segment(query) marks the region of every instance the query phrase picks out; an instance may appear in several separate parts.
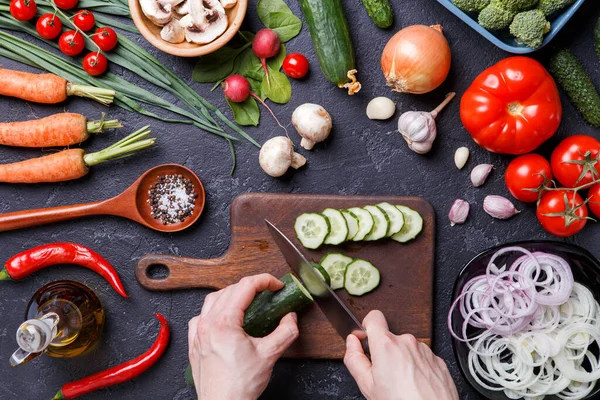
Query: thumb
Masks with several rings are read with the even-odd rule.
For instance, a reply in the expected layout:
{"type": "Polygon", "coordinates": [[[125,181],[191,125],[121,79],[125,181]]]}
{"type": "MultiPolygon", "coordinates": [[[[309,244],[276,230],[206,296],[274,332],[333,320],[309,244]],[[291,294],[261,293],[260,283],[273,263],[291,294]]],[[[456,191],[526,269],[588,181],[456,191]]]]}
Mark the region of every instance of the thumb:
{"type": "Polygon", "coordinates": [[[278,359],[299,336],[299,331],[297,323],[297,314],[292,312],[282,318],[277,328],[270,334],[260,340],[258,349],[262,354],[268,358],[273,358],[278,359]]]}
{"type": "Polygon", "coordinates": [[[346,345],[346,352],[344,358],[344,363],[357,383],[363,394],[369,390],[365,387],[371,380],[371,363],[365,354],[359,339],[355,335],[351,334],[347,336],[346,345]]]}

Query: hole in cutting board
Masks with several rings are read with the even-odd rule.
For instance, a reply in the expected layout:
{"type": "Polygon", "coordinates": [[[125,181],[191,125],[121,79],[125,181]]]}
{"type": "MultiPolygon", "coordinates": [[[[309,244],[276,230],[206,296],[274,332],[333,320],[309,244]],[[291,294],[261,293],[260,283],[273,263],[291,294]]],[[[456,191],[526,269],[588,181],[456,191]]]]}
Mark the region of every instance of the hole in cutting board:
{"type": "Polygon", "coordinates": [[[162,264],[152,264],[147,267],[146,272],[146,276],[151,279],[156,280],[163,280],[169,277],[170,271],[169,269],[166,265],[162,264]]]}

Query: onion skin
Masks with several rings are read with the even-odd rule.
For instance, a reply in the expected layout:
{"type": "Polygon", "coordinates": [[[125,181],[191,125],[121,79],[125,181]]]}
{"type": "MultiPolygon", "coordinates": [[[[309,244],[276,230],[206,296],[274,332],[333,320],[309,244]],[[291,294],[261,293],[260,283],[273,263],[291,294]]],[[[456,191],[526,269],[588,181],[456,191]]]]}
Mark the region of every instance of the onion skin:
{"type": "Polygon", "coordinates": [[[398,31],[388,42],[381,56],[381,67],[388,84],[394,91],[403,93],[422,94],[430,92],[440,86],[448,76],[451,63],[451,52],[448,42],[443,34],[441,25],[430,26],[420,25],[413,25],[398,31]]]}

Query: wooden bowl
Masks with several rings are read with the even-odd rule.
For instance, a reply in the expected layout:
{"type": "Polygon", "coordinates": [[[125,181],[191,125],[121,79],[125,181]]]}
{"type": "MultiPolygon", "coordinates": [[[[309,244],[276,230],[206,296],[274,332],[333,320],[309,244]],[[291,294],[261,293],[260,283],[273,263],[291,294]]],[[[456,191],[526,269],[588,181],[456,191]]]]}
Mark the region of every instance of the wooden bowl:
{"type": "Polygon", "coordinates": [[[173,55],[183,57],[195,57],[205,55],[213,52],[222,47],[231,40],[238,31],[244,19],[247,10],[248,0],[238,0],[235,6],[226,10],[228,21],[228,28],[221,36],[211,43],[203,45],[185,42],[177,44],[169,43],[161,38],[160,33],[162,28],[153,24],[143,13],[138,0],[128,0],[129,7],[131,16],[135,25],[145,39],[158,49],[173,55]]]}

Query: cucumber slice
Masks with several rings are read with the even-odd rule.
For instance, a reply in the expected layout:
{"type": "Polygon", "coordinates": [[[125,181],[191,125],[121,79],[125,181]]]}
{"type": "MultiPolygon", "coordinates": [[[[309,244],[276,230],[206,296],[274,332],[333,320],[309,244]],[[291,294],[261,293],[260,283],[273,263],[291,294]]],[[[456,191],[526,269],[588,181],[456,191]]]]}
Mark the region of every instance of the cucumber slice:
{"type": "Polygon", "coordinates": [[[404,225],[400,232],[396,234],[391,237],[395,241],[403,243],[413,239],[421,232],[423,225],[423,220],[420,214],[416,211],[408,207],[401,205],[395,206],[403,213],[404,217],[404,225]]]}
{"type": "Polygon", "coordinates": [[[348,228],[348,236],[346,240],[352,240],[358,232],[359,228],[359,222],[358,218],[355,214],[348,210],[340,210],[346,221],[348,228]]]}
{"type": "MultiPolygon", "coordinates": [[[[326,288],[318,277],[308,271],[308,268],[302,267],[299,272],[300,279],[310,294],[317,297],[321,297],[328,292],[326,288]]],[[[325,278],[324,272],[325,272],[327,278],[330,278],[326,271],[322,272],[316,267],[316,263],[311,263],[318,273],[320,273],[323,278],[325,278]]],[[[327,283],[327,279],[323,279],[326,283],[327,283]]]]}
{"type": "Polygon", "coordinates": [[[328,208],[321,213],[326,216],[330,223],[330,231],[324,242],[326,244],[333,245],[337,245],[343,242],[347,239],[348,235],[348,227],[345,219],[343,215],[339,210],[328,208]]]}
{"type": "Polygon", "coordinates": [[[331,279],[330,287],[335,290],[339,289],[344,287],[344,278],[346,270],[347,265],[351,263],[354,260],[352,258],[339,253],[328,253],[321,259],[320,263],[322,267],[326,270],[329,275],[331,279]]]}
{"type": "Polygon", "coordinates": [[[328,272],[323,266],[318,263],[312,262],[312,266],[316,269],[323,279],[327,284],[327,285],[331,286],[331,280],[330,276],[328,272]]]}
{"type": "Polygon", "coordinates": [[[361,208],[357,207],[353,207],[348,210],[349,211],[356,215],[359,221],[359,229],[355,236],[351,239],[354,241],[360,241],[364,239],[366,235],[368,235],[373,228],[374,222],[372,215],[367,211],[361,208]]]}
{"type": "Polygon", "coordinates": [[[369,262],[361,259],[356,259],[347,266],[345,276],[344,287],[350,295],[360,296],[373,290],[380,284],[380,273],[378,269],[369,262]]]}
{"type": "Polygon", "coordinates": [[[376,205],[387,214],[390,224],[387,232],[386,237],[390,237],[395,234],[399,232],[402,228],[404,224],[404,217],[402,212],[397,208],[391,204],[386,202],[383,202],[376,205]]]}
{"type": "Polygon", "coordinates": [[[323,244],[330,231],[330,223],[326,216],[316,213],[305,213],[299,216],[298,216],[295,222],[294,228],[297,238],[304,247],[310,249],[316,249],[323,244]]]}
{"type": "Polygon", "coordinates": [[[386,213],[380,208],[378,206],[368,205],[363,208],[370,213],[373,217],[374,225],[371,231],[363,240],[368,241],[372,241],[381,239],[386,237],[390,224],[389,219],[386,213]]]}

